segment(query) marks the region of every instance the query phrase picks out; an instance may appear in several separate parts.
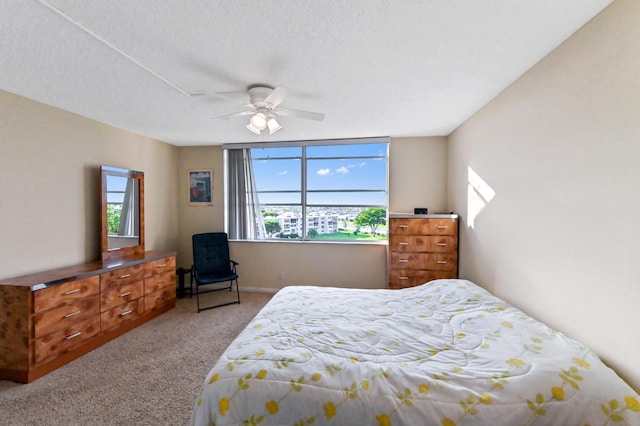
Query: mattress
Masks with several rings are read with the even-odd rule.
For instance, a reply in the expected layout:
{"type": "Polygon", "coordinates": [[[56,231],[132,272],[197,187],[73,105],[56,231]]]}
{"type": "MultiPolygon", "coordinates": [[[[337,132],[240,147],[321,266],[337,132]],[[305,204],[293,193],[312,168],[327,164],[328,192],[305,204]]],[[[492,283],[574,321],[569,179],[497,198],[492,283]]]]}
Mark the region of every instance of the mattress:
{"type": "Polygon", "coordinates": [[[399,290],[370,290],[303,286],[287,287],[279,291],[230,345],[206,377],[195,402],[191,420],[192,425],[276,424],[281,425],[339,424],[344,425],[596,425],[617,424],[640,425],[640,396],[586,346],[548,327],[467,280],[436,280],[420,286],[399,290]]]}

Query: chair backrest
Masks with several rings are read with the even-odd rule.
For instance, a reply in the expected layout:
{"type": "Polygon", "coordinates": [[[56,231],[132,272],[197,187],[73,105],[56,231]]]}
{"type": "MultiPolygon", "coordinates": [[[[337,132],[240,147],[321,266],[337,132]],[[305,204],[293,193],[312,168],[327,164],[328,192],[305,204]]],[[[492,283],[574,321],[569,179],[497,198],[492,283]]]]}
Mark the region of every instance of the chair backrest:
{"type": "Polygon", "coordinates": [[[219,272],[225,272],[231,269],[227,234],[223,232],[216,232],[212,233],[206,233],[196,234],[192,236],[194,266],[199,273],[204,274],[219,272]]]}

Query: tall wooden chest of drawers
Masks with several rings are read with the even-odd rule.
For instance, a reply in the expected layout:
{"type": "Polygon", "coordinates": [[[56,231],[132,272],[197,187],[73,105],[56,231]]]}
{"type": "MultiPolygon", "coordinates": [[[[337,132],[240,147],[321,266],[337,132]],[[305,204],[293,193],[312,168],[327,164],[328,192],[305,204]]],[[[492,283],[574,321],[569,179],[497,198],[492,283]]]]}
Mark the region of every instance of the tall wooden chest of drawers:
{"type": "Polygon", "coordinates": [[[389,215],[388,272],[388,288],[397,289],[420,285],[432,280],[447,278],[457,278],[458,270],[458,216],[451,214],[440,214],[436,215],[389,215]]]}
{"type": "Polygon", "coordinates": [[[176,292],[176,265],[174,252],[145,252],[144,254],[125,257],[109,261],[98,261],[24,276],[0,282],[0,379],[28,383],[86,353],[174,307],[176,292]]]}

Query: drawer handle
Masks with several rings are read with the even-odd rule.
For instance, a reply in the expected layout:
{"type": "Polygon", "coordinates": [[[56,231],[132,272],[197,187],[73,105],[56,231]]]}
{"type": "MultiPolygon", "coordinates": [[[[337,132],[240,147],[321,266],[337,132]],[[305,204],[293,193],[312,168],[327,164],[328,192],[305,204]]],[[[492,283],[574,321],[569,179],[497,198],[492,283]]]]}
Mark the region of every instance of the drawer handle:
{"type": "Polygon", "coordinates": [[[446,261],[437,261],[437,264],[445,264],[448,262],[446,261]]]}
{"type": "Polygon", "coordinates": [[[399,259],[399,261],[397,262],[402,263],[406,263],[410,262],[406,259],[399,259]]]}
{"type": "Polygon", "coordinates": [[[436,245],[441,246],[446,246],[449,244],[445,243],[439,243],[436,245]]]}
{"type": "Polygon", "coordinates": [[[161,284],[165,282],[167,280],[160,280],[156,282],[159,284],[161,284]]]}
{"type": "Polygon", "coordinates": [[[74,333],[70,335],[65,337],[65,340],[69,340],[79,336],[83,333],[81,332],[77,332],[75,333],[74,333]]]}
{"type": "Polygon", "coordinates": [[[408,225],[399,225],[399,228],[408,228],[408,225]]]}
{"type": "Polygon", "coordinates": [[[399,245],[407,245],[410,243],[406,242],[399,242],[399,245]]]}
{"type": "Polygon", "coordinates": [[[437,228],[435,229],[446,229],[449,227],[444,225],[439,225],[435,227],[437,228]]]}
{"type": "Polygon", "coordinates": [[[167,266],[167,265],[165,262],[164,264],[158,265],[157,264],[157,268],[163,268],[167,266]]]}
{"type": "Polygon", "coordinates": [[[410,278],[406,277],[401,276],[401,277],[398,278],[401,280],[407,280],[410,278]]]}
{"type": "Polygon", "coordinates": [[[68,295],[80,292],[80,289],[75,289],[73,290],[67,291],[62,294],[67,295],[68,295]]]}
{"type": "Polygon", "coordinates": [[[77,315],[81,313],[81,312],[79,309],[78,311],[72,312],[64,316],[64,318],[69,318],[77,315]]]}
{"type": "Polygon", "coordinates": [[[121,293],[120,297],[126,297],[132,294],[130,293],[132,292],[127,292],[122,294],[121,293]]]}
{"type": "Polygon", "coordinates": [[[131,276],[130,272],[129,274],[126,274],[119,277],[121,279],[127,278],[131,276]]]}
{"type": "Polygon", "coordinates": [[[125,311],[119,314],[120,317],[123,317],[132,313],[134,311],[130,310],[126,310],[128,311],[125,311]]]}

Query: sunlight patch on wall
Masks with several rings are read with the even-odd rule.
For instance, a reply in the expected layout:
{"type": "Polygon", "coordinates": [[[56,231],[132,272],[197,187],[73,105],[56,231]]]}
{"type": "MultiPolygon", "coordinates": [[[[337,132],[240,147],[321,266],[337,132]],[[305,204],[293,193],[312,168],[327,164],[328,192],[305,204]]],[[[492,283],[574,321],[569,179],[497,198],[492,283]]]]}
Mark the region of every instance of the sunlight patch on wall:
{"type": "Polygon", "coordinates": [[[495,191],[470,167],[468,167],[468,184],[467,207],[467,217],[468,227],[474,228],[475,219],[486,206],[496,195],[495,191]]]}

